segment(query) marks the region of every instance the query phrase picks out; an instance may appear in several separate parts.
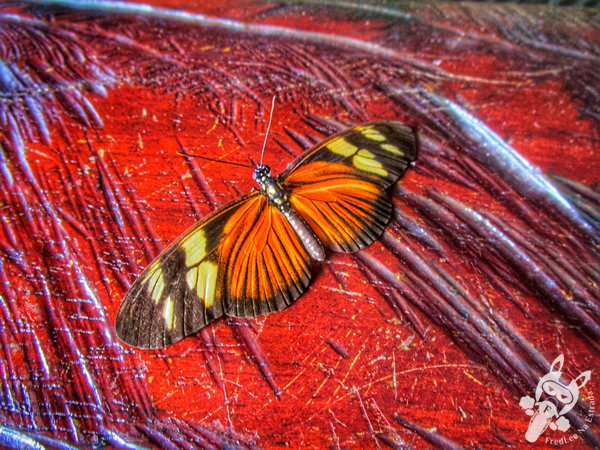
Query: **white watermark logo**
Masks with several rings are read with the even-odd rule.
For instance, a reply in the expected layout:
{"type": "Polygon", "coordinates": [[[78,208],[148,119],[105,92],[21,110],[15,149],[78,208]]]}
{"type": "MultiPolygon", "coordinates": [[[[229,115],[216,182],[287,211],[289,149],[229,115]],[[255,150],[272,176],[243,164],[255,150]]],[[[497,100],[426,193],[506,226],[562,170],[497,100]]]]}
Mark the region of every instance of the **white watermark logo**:
{"type": "MultiPolygon", "coordinates": [[[[532,443],[537,441],[547,428],[564,432],[568,431],[571,427],[571,423],[565,416],[575,405],[579,397],[580,389],[590,380],[591,374],[590,370],[584,372],[567,384],[561,382],[562,369],[564,362],[564,357],[561,353],[553,362],[549,372],[540,379],[536,388],[535,399],[526,395],[520,399],[520,405],[531,418],[525,437],[527,441],[532,443]]],[[[565,442],[577,439],[579,435],[575,434],[570,436],[565,442]]],[[[591,401],[592,409],[590,413],[593,417],[593,396],[589,396],[591,401]]],[[[564,438],[555,443],[561,443],[564,438]]],[[[555,441],[550,439],[551,443],[555,441]]]]}

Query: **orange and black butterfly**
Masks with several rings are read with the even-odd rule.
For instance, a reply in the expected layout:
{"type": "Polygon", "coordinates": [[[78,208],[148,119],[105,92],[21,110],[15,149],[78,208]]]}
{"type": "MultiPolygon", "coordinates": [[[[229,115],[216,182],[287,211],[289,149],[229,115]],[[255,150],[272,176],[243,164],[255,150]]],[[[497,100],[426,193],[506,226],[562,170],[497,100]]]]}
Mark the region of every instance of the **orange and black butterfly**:
{"type": "Polygon", "coordinates": [[[252,317],[282,310],[291,305],[308,287],[311,277],[311,264],[325,259],[326,249],[338,252],[355,252],[367,246],[380,237],[391,216],[392,204],[386,189],[396,181],[416,158],[416,136],[409,126],[394,122],[375,122],[354,127],[330,137],[300,157],[277,177],[271,175],[269,167],[261,164],[255,168],[254,177],[260,188],[225,205],[198,222],[174,242],[146,268],[129,290],[119,310],[116,321],[116,331],[122,340],[132,345],[147,348],[164,347],[194,333],[221,316],[252,317]]]}

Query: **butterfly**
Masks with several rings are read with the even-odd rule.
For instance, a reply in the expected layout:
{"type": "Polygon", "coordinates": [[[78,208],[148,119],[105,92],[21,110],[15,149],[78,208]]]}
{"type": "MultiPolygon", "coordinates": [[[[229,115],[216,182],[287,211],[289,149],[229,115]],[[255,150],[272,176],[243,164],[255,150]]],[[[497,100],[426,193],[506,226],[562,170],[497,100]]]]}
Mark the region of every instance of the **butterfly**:
{"type": "Polygon", "coordinates": [[[416,134],[409,126],[398,122],[384,121],[355,126],[328,138],[298,158],[279,176],[273,177],[267,165],[257,164],[253,176],[259,188],[221,207],[198,222],[165,249],[139,276],[125,296],[116,317],[116,331],[121,340],[131,345],[144,348],[160,348],[176,342],[196,332],[222,316],[253,317],[285,309],[303,294],[309,285],[313,263],[325,260],[327,250],[338,252],[355,252],[369,245],[381,236],[390,218],[393,206],[386,190],[405,172],[417,156],[416,134]]]}

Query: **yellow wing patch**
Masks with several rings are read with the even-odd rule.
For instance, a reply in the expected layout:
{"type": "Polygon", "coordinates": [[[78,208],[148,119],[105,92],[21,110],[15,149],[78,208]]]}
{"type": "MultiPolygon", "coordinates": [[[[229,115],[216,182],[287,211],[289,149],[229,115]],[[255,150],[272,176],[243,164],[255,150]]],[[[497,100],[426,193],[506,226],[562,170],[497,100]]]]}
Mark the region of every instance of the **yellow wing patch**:
{"type": "Polygon", "coordinates": [[[387,177],[388,173],[380,162],[376,159],[376,155],[368,150],[364,149],[360,149],[352,159],[352,163],[354,167],[365,172],[371,173],[383,177],[387,177]]]}
{"type": "MultiPolygon", "coordinates": [[[[327,145],[327,149],[334,153],[338,154],[345,157],[352,157],[352,165],[358,169],[382,177],[386,177],[388,173],[383,166],[377,159],[375,154],[364,148],[360,149],[342,137],[331,140],[327,145]]],[[[373,140],[379,141],[380,137],[386,139],[383,135],[376,130],[367,128],[360,132],[366,137],[373,140]]]]}
{"type": "Polygon", "coordinates": [[[196,265],[206,257],[206,238],[204,230],[200,228],[192,235],[191,235],[186,239],[181,242],[181,247],[185,253],[185,262],[187,267],[192,267],[196,265]]]}
{"type": "Polygon", "coordinates": [[[383,150],[398,156],[404,156],[404,152],[402,151],[396,146],[392,144],[386,143],[384,143],[379,146],[383,149],[383,150]]]}
{"type": "Polygon", "coordinates": [[[338,138],[334,139],[327,144],[327,148],[332,152],[343,156],[348,157],[354,154],[359,149],[344,138],[338,138]]]}
{"type": "Polygon", "coordinates": [[[375,128],[371,126],[372,127],[368,127],[364,128],[360,131],[364,137],[365,137],[370,140],[378,142],[383,142],[387,140],[387,138],[379,131],[375,128]]]}
{"type": "Polygon", "coordinates": [[[197,266],[189,268],[186,277],[187,284],[190,290],[195,290],[198,297],[203,300],[205,308],[209,308],[213,305],[215,298],[218,269],[218,265],[211,261],[204,261],[197,266]]]}
{"type": "Polygon", "coordinates": [[[155,261],[149,269],[149,273],[152,273],[148,280],[148,284],[150,291],[150,295],[154,302],[158,304],[159,303],[165,288],[163,271],[160,265],[160,261],[155,261]]]}

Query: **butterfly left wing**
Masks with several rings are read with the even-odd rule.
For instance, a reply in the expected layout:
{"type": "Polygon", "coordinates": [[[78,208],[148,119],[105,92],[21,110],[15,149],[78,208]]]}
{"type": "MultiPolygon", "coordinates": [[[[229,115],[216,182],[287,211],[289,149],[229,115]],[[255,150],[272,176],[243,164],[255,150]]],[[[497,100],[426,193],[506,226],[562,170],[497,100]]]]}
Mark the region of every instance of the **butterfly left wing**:
{"type": "Polygon", "coordinates": [[[199,222],[173,243],[143,271],[126,295],[117,315],[116,328],[119,337],[131,345],[146,348],[159,348],[181,340],[223,315],[250,317],[284,309],[300,296],[308,286],[311,276],[310,270],[311,258],[283,214],[262,195],[254,192],[226,205],[199,222]]]}
{"type": "Polygon", "coordinates": [[[131,345],[146,348],[159,348],[178,341],[202,328],[224,314],[223,293],[218,281],[220,270],[219,266],[223,234],[232,217],[237,213],[248,208],[259,194],[252,193],[227,204],[198,222],[162,252],[138,277],[127,293],[119,309],[116,320],[116,331],[121,340],[131,345]]]}
{"type": "Polygon", "coordinates": [[[332,250],[342,252],[352,252],[362,249],[380,237],[391,215],[392,204],[385,190],[401,176],[416,158],[416,137],[411,127],[395,122],[376,122],[355,127],[329,138],[296,162],[279,177],[289,196],[290,203],[295,210],[313,230],[324,245],[332,250]]]}

